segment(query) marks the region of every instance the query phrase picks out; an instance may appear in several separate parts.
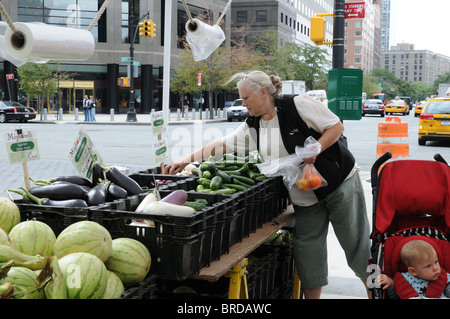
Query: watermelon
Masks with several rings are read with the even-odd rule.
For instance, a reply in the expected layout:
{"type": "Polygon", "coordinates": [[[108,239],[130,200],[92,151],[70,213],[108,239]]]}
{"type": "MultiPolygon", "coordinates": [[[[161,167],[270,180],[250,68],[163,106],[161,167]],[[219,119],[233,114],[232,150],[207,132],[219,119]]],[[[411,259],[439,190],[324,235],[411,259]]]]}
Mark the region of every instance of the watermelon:
{"type": "Polygon", "coordinates": [[[103,262],[96,256],[92,254],[83,252],[76,252],[65,256],[59,260],[59,264],[62,273],[66,281],[68,299],[101,299],[107,287],[108,277],[107,270],[103,262]]]}
{"type": "Polygon", "coordinates": [[[6,245],[10,246],[11,244],[8,234],[6,234],[6,233],[1,227],[0,229],[0,244],[5,245],[6,245]]]}
{"type": "Polygon", "coordinates": [[[5,197],[0,197],[0,228],[4,230],[8,235],[12,228],[20,222],[20,212],[18,206],[12,201],[5,197]]]}
{"type": "Polygon", "coordinates": [[[57,237],[54,247],[54,253],[59,259],[69,254],[76,252],[84,252],[92,254],[98,257],[104,262],[109,258],[111,252],[112,240],[111,236],[107,229],[98,223],[91,221],[81,221],[73,224],[64,229],[57,237]]]}
{"type": "Polygon", "coordinates": [[[124,286],[121,280],[115,273],[108,270],[108,280],[106,289],[102,297],[102,299],[115,299],[120,298],[122,294],[124,291],[124,286]]]}
{"type": "Polygon", "coordinates": [[[21,222],[12,228],[9,234],[11,245],[14,248],[18,251],[31,256],[39,255],[44,256],[48,256],[52,255],[56,237],[52,229],[45,223],[35,220],[29,220],[21,222]]]}
{"type": "Polygon", "coordinates": [[[125,287],[129,287],[134,285],[144,279],[150,269],[151,263],[151,256],[149,251],[143,243],[131,238],[120,237],[122,238],[117,238],[112,241],[112,249],[110,258],[105,263],[107,269],[115,273],[122,281],[125,287]]]}
{"type": "Polygon", "coordinates": [[[0,284],[7,282],[11,283],[15,286],[14,293],[12,298],[17,299],[41,299],[44,297],[42,289],[41,289],[38,281],[36,272],[27,268],[23,267],[11,267],[8,272],[6,277],[1,280],[0,284]]]}

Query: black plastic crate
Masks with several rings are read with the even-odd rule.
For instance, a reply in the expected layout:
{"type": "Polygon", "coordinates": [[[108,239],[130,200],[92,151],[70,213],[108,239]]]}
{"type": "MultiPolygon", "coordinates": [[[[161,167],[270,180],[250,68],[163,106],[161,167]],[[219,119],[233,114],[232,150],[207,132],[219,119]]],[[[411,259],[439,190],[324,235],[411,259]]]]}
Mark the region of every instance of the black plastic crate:
{"type": "Polygon", "coordinates": [[[134,173],[129,175],[129,177],[136,181],[141,187],[145,187],[150,189],[155,187],[155,182],[159,180],[165,183],[158,183],[158,185],[166,185],[170,187],[170,189],[178,189],[178,188],[186,190],[194,189],[197,185],[197,181],[198,177],[193,175],[191,176],[172,175],[162,174],[154,174],[148,173],[150,174],[140,173],[134,173]],[[185,182],[186,184],[184,187],[182,183],[180,183],[181,187],[178,187],[178,185],[172,185],[172,183],[176,183],[178,182],[185,182]]]}
{"type": "Polygon", "coordinates": [[[18,206],[21,217],[21,221],[24,221],[34,219],[42,222],[48,225],[54,232],[57,237],[63,229],[72,224],[80,221],[89,220],[91,208],[89,207],[76,207],[60,207],[45,205],[30,204],[22,200],[14,200],[14,203],[18,206]]]}
{"type": "Polygon", "coordinates": [[[122,295],[119,299],[157,299],[156,292],[156,282],[157,276],[150,274],[135,286],[125,289],[122,295]]]}

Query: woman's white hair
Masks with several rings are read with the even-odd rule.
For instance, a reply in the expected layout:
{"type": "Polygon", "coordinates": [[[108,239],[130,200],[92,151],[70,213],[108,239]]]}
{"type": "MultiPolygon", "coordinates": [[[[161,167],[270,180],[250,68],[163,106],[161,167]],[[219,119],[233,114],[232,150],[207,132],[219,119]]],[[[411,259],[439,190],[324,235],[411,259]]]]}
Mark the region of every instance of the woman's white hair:
{"type": "Polygon", "coordinates": [[[261,71],[252,71],[250,72],[241,72],[233,75],[227,83],[231,82],[238,78],[237,86],[238,90],[244,83],[249,90],[257,90],[263,88],[267,88],[268,92],[275,97],[276,97],[282,94],[282,84],[279,77],[274,75],[268,76],[265,72],[261,71]]]}

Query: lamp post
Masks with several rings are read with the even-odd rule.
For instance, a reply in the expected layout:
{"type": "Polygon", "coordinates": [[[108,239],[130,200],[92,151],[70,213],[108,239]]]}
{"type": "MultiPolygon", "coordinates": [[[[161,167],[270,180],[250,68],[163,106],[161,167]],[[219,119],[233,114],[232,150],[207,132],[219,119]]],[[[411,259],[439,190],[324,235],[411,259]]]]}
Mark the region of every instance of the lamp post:
{"type": "Polygon", "coordinates": [[[133,66],[134,48],[135,35],[134,28],[134,0],[130,0],[129,19],[129,36],[131,37],[130,42],[130,63],[129,68],[130,68],[129,72],[130,76],[130,94],[129,107],[126,120],[128,122],[137,122],[136,112],[134,106],[134,74],[133,70],[134,64],[133,66]]]}
{"type": "Polygon", "coordinates": [[[345,26],[345,0],[334,0],[334,10],[333,33],[333,52],[332,57],[333,69],[340,68],[344,68],[344,48],[345,26]]]}

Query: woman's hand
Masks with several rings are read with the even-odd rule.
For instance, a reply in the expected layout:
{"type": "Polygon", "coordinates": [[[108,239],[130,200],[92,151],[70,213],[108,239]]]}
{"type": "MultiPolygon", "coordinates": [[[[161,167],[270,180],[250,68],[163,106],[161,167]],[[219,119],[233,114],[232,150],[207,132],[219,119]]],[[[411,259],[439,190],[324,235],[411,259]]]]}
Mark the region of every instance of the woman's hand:
{"type": "Polygon", "coordinates": [[[165,173],[170,175],[174,175],[182,171],[189,163],[186,162],[182,160],[177,160],[179,161],[174,161],[170,164],[165,167],[165,173]]]}

